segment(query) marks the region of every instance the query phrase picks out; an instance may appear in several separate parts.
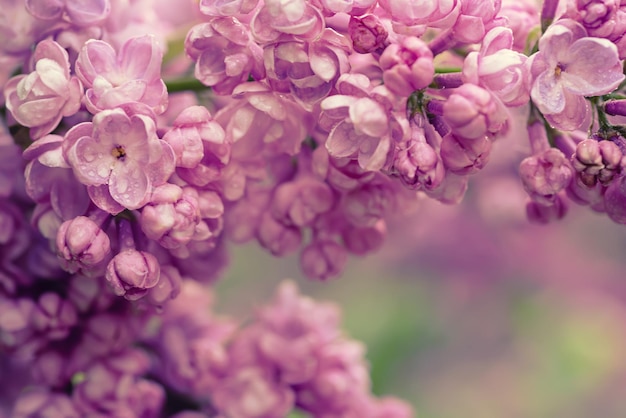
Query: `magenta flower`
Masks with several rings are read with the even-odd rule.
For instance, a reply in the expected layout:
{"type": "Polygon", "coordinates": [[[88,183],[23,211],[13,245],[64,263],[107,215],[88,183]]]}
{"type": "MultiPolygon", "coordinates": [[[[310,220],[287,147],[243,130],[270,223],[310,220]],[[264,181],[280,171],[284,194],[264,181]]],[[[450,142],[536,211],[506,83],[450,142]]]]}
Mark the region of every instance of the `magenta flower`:
{"type": "Polygon", "coordinates": [[[66,134],[63,149],[66,158],[79,182],[92,187],[105,186],[112,199],[119,204],[129,209],[138,209],[146,203],[152,188],[164,183],[173,172],[175,158],[171,147],[156,136],[154,122],[149,118],[142,115],[128,116],[120,109],[102,111],[93,118],[93,123],[88,122],[77,125],[66,134]]]}
{"type": "Polygon", "coordinates": [[[33,139],[38,139],[55,129],[63,117],[70,116],[76,113],[79,109],[82,96],[82,84],[75,76],[70,76],[70,67],[68,55],[65,49],[52,40],[45,40],[38,43],[33,56],[35,67],[34,71],[26,75],[19,75],[12,78],[5,84],[4,91],[7,108],[18,122],[24,126],[32,128],[30,134],[33,139]]]}
{"type": "Polygon", "coordinates": [[[110,44],[100,40],[91,40],[87,41],[80,52],[76,62],[76,71],[78,76],[87,88],[85,99],[85,104],[90,112],[96,113],[104,109],[112,109],[125,105],[140,103],[150,108],[157,114],[163,113],[167,106],[167,89],[161,77],[161,63],[163,56],[163,51],[153,36],[146,35],[129,39],[122,47],[118,55],[110,44]]]}
{"type": "Polygon", "coordinates": [[[616,45],[605,39],[588,37],[584,28],[573,20],[563,19],[550,26],[539,41],[539,52],[532,56],[529,61],[533,80],[531,95],[532,100],[550,123],[557,128],[565,130],[573,130],[581,126],[590,111],[585,97],[607,94],[616,89],[624,79],[616,45]]]}

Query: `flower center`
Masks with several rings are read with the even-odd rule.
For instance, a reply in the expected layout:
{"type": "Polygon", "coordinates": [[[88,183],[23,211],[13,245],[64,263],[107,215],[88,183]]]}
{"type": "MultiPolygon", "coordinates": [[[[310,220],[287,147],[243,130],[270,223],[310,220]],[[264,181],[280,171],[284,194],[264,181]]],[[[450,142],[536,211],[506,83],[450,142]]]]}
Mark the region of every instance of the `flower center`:
{"type": "Polygon", "coordinates": [[[562,72],[563,68],[561,64],[559,64],[555,67],[554,72],[554,74],[556,78],[559,78],[562,72]]]}
{"type": "Polygon", "coordinates": [[[111,152],[112,155],[119,160],[124,158],[126,155],[126,153],[124,147],[120,145],[118,145],[114,147],[111,152]]]}

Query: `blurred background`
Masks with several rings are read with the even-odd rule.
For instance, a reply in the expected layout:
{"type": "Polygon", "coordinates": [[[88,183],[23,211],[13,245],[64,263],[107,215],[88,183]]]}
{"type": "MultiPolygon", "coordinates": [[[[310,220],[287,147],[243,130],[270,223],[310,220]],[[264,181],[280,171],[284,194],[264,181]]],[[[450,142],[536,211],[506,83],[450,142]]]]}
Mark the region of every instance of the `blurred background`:
{"type": "Polygon", "coordinates": [[[269,301],[278,282],[285,278],[295,279],[303,293],[320,300],[332,300],[343,308],[343,326],[347,333],[367,345],[375,394],[392,394],[411,402],[420,418],[557,418],[626,418],[626,258],[626,226],[614,224],[605,216],[581,207],[571,207],[566,219],[546,226],[531,225],[525,218],[526,197],[519,181],[512,176],[480,175],[473,179],[464,203],[450,207],[425,199],[412,213],[389,220],[387,243],[377,254],[363,258],[352,258],[342,278],[323,283],[309,281],[299,273],[296,257],[276,260],[255,244],[233,249],[232,267],[217,285],[216,311],[246,318],[262,303],[269,301]]]}

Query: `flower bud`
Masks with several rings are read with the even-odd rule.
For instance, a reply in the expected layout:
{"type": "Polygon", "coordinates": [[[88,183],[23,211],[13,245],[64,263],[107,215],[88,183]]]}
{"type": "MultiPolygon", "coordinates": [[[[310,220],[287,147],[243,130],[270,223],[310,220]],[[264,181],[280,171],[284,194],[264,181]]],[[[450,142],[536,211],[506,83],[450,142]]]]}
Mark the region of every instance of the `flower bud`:
{"type": "Polygon", "coordinates": [[[76,272],[80,270],[91,271],[95,270],[102,261],[107,257],[111,250],[109,237],[96,223],[89,218],[84,216],[80,216],[64,222],[60,227],[58,231],[56,241],[57,249],[63,268],[72,273],[76,272]]]}
{"type": "Polygon", "coordinates": [[[155,256],[146,252],[129,249],[121,252],[114,257],[109,263],[106,270],[106,278],[112,287],[115,294],[119,296],[123,296],[129,300],[136,300],[144,296],[150,288],[154,287],[159,282],[160,274],[160,266],[155,256]]]}
{"type": "Polygon", "coordinates": [[[353,44],[354,50],[358,53],[365,54],[378,51],[383,48],[388,35],[386,30],[377,16],[373,15],[367,15],[360,17],[351,16],[348,26],[348,32],[353,44]]]}

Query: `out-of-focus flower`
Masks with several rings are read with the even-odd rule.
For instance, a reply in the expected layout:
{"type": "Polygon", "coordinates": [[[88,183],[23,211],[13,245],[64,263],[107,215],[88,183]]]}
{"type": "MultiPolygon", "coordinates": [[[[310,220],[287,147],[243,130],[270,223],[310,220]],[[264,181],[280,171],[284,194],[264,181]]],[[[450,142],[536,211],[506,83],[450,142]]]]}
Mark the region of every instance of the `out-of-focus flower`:
{"type": "Polygon", "coordinates": [[[74,25],[83,26],[87,26],[95,24],[104,20],[109,15],[111,8],[110,0],[26,0],[26,8],[32,15],[39,19],[46,20],[65,19],[74,25]]]}

